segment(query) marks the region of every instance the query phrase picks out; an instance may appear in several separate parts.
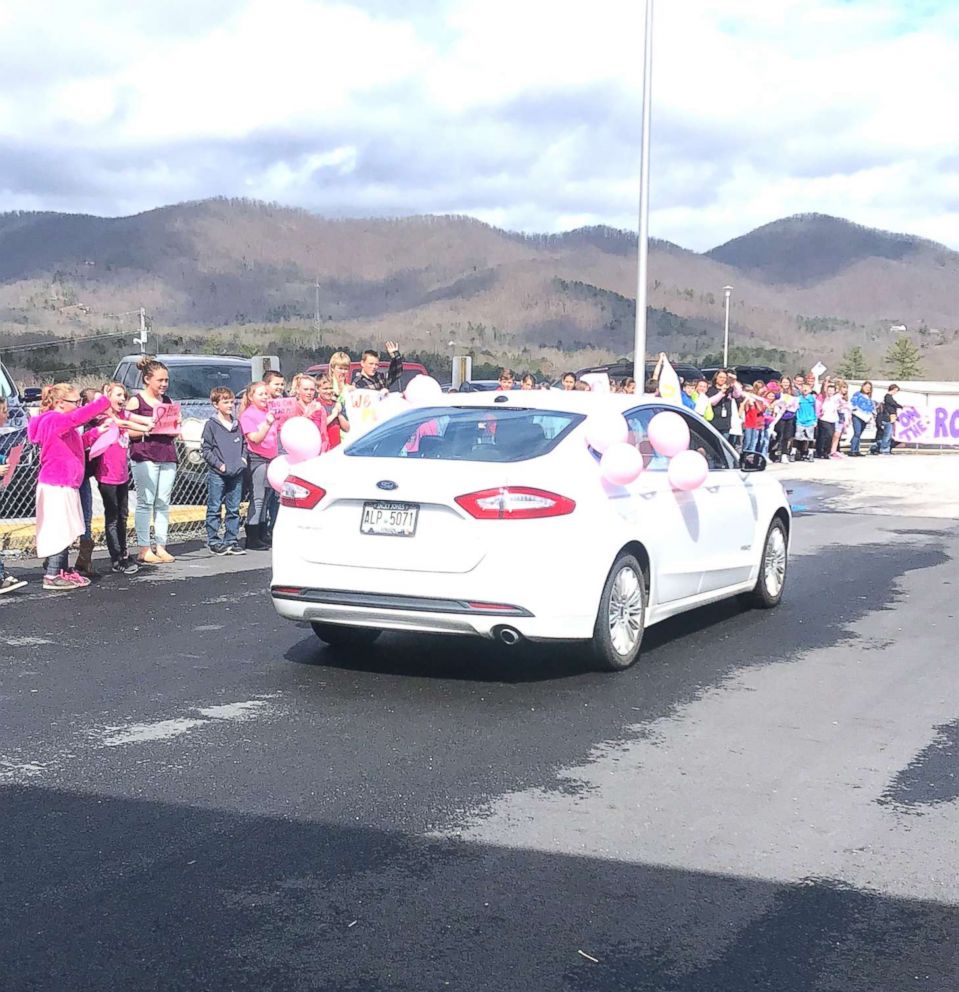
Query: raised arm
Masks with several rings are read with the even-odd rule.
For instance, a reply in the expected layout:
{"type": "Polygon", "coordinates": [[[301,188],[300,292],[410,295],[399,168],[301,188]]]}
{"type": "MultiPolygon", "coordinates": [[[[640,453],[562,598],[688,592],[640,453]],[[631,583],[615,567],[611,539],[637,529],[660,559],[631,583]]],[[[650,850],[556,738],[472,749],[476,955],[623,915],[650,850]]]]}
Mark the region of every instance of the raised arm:
{"type": "Polygon", "coordinates": [[[391,387],[400,377],[402,373],[403,359],[396,342],[386,341],[386,347],[391,360],[387,375],[387,388],[391,387]]]}
{"type": "Polygon", "coordinates": [[[111,402],[107,396],[101,396],[91,403],[79,407],[68,413],[64,412],[56,413],[55,432],[60,435],[66,434],[68,430],[74,429],[95,418],[109,408],[111,402]]]}

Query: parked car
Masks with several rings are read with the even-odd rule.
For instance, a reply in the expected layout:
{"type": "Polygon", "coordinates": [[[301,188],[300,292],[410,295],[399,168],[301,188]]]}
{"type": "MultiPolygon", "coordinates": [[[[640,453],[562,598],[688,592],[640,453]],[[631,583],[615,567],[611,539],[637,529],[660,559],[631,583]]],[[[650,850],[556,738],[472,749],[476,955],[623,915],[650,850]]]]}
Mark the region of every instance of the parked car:
{"type": "MultiPolygon", "coordinates": [[[[758,380],[765,382],[774,381],[780,381],[783,373],[770,367],[757,365],[735,365],[731,367],[740,382],[746,384],[751,384],[758,380]]],[[[703,369],[704,375],[710,379],[722,367],[718,366],[711,366],[703,369]]]]}
{"type": "Polygon", "coordinates": [[[8,418],[6,424],[0,428],[0,454],[6,462],[12,449],[20,447],[20,461],[8,485],[0,489],[0,519],[21,519],[35,516],[37,478],[39,470],[38,450],[27,440],[26,433],[28,414],[16,385],[6,368],[0,363],[0,398],[7,400],[8,418]]]}
{"type": "MultiPolygon", "coordinates": [[[[632,362],[621,361],[619,362],[583,368],[575,371],[576,378],[581,378],[583,374],[600,373],[605,373],[609,376],[611,383],[617,383],[626,378],[634,378],[634,366],[632,362]]],[[[686,381],[703,377],[703,372],[699,368],[688,363],[677,362],[671,364],[679,377],[686,381]]],[[[655,370],[656,362],[652,361],[645,364],[645,380],[649,379],[655,370]]],[[[557,378],[557,386],[561,380],[557,378]]],[[[641,382],[640,387],[646,384],[641,382]]]]}
{"type": "Polygon", "coordinates": [[[38,404],[42,396],[42,387],[35,387],[26,387],[22,390],[21,399],[24,405],[38,404]]]}
{"type": "Polygon", "coordinates": [[[25,427],[28,420],[28,415],[16,385],[5,366],[0,361],[0,398],[5,399],[8,407],[8,417],[7,426],[12,429],[25,427]]]}
{"type": "MultiPolygon", "coordinates": [[[[418,362],[404,361],[401,374],[397,381],[389,388],[394,392],[403,392],[411,380],[417,375],[421,374],[426,375],[430,374],[424,365],[418,362]]],[[[307,367],[306,372],[313,376],[329,374],[329,363],[323,363],[307,367]]],[[[348,381],[351,381],[356,372],[360,370],[360,362],[351,362],[348,381]]],[[[384,376],[388,372],[390,364],[389,360],[380,362],[379,370],[384,376]]]]}
{"type": "MultiPolygon", "coordinates": [[[[459,393],[481,392],[498,391],[500,383],[498,379],[485,379],[483,380],[476,380],[464,381],[459,388],[459,393]]],[[[511,389],[516,390],[521,389],[520,381],[515,381],[511,389]]]]}
{"type": "Polygon", "coordinates": [[[634,483],[614,488],[601,481],[599,459],[586,442],[584,424],[596,401],[586,392],[533,391],[452,395],[379,424],[349,447],[297,465],[285,482],[273,542],[272,598],[278,614],[288,619],[307,622],[327,645],[369,645],[385,630],[479,635],[502,642],[568,640],[587,641],[599,668],[621,670],[635,662],[646,626],[707,603],[747,592],[760,607],[776,607],[784,592],[791,518],[788,500],[777,478],[760,474],[766,460],[756,453],[739,458],[733,448],[701,418],[652,397],[611,396],[628,422],[631,438],[649,463],[634,483]],[[646,437],[651,418],[666,408],[685,419],[693,446],[705,455],[710,471],[704,486],[689,492],[674,491],[668,479],[666,460],[653,456],[646,437]],[[568,567],[557,568],[553,556],[511,554],[517,548],[576,548],[568,567]]]}

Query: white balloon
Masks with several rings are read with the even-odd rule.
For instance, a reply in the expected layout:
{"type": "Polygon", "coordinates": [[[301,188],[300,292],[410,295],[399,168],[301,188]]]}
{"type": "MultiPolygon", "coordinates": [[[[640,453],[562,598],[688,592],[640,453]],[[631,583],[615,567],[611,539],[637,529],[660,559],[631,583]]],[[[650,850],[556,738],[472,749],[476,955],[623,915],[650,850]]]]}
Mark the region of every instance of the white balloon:
{"type": "Polygon", "coordinates": [[[419,374],[413,378],[407,386],[404,394],[406,399],[414,406],[428,406],[443,397],[442,388],[436,380],[427,375],[419,374]]]}

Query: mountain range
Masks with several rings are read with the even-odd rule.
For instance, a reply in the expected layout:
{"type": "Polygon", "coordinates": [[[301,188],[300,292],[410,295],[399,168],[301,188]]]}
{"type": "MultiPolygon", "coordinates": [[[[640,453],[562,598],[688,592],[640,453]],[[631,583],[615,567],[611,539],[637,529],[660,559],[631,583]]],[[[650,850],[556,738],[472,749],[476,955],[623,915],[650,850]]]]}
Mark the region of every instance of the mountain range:
{"type": "MultiPolygon", "coordinates": [[[[535,362],[539,353],[563,365],[563,352],[581,351],[584,358],[614,357],[632,350],[636,277],[636,234],[602,226],[553,235],[518,235],[460,215],[332,221],[301,210],[248,201],[216,199],[170,206],[123,218],[24,212],[0,214],[0,354],[15,345],[65,334],[83,336],[136,326],[131,313],[144,306],[155,335],[214,340],[217,349],[255,348],[257,335],[295,334],[322,344],[401,341],[407,349],[449,354],[449,341],[496,361],[535,362]]],[[[922,349],[925,364],[939,376],[959,376],[959,253],[917,237],[866,228],[836,217],[808,213],[775,221],[700,254],[663,241],[651,242],[649,261],[649,349],[696,361],[722,348],[723,287],[731,284],[730,341],[740,359],[765,356],[775,363],[835,362],[852,345],[861,345],[875,374],[890,343],[904,333],[922,349]]]]}

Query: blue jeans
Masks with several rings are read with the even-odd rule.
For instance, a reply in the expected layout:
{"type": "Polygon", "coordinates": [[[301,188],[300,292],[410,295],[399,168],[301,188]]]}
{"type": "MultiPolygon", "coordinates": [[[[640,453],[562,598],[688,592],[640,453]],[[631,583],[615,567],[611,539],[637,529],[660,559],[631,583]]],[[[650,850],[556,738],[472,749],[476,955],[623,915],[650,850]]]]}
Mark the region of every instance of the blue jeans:
{"type": "Polygon", "coordinates": [[[860,451],[861,438],[866,422],[857,416],[853,415],[852,422],[853,436],[850,442],[850,452],[854,455],[858,455],[860,451]]]}
{"type": "Polygon", "coordinates": [[[56,554],[50,556],[44,560],[44,573],[45,577],[54,577],[68,570],[69,566],[69,547],[56,554]]]}
{"type": "Polygon", "coordinates": [[[893,436],[894,424],[891,420],[883,423],[883,429],[879,447],[880,453],[886,454],[891,453],[891,444],[893,436]]]}
{"type": "Polygon", "coordinates": [[[83,480],[79,489],[79,493],[84,526],[84,531],[83,538],[87,540],[92,540],[92,534],[91,527],[93,511],[93,501],[91,479],[88,477],[83,480]]]}
{"type": "Polygon", "coordinates": [[[770,439],[770,430],[766,427],[759,429],[759,438],[756,450],[761,454],[765,456],[768,454],[770,439]]]}
{"type": "Polygon", "coordinates": [[[275,489],[268,485],[265,498],[265,505],[266,519],[265,523],[267,536],[271,535],[277,518],[280,505],[279,501],[280,495],[275,489]]]}
{"type": "Polygon", "coordinates": [[[167,543],[170,501],[177,468],[176,463],[159,463],[147,461],[131,463],[136,492],[135,526],[138,545],[142,548],[149,548],[151,544],[150,529],[152,517],[156,543],[159,547],[165,547],[167,543]]]}
{"type": "Polygon", "coordinates": [[[243,472],[230,476],[223,476],[210,469],[207,478],[208,497],[206,519],[207,543],[212,548],[220,545],[230,547],[238,542],[239,526],[239,508],[243,486],[243,472]],[[220,516],[221,506],[225,507],[224,536],[223,541],[219,541],[220,516]]]}

